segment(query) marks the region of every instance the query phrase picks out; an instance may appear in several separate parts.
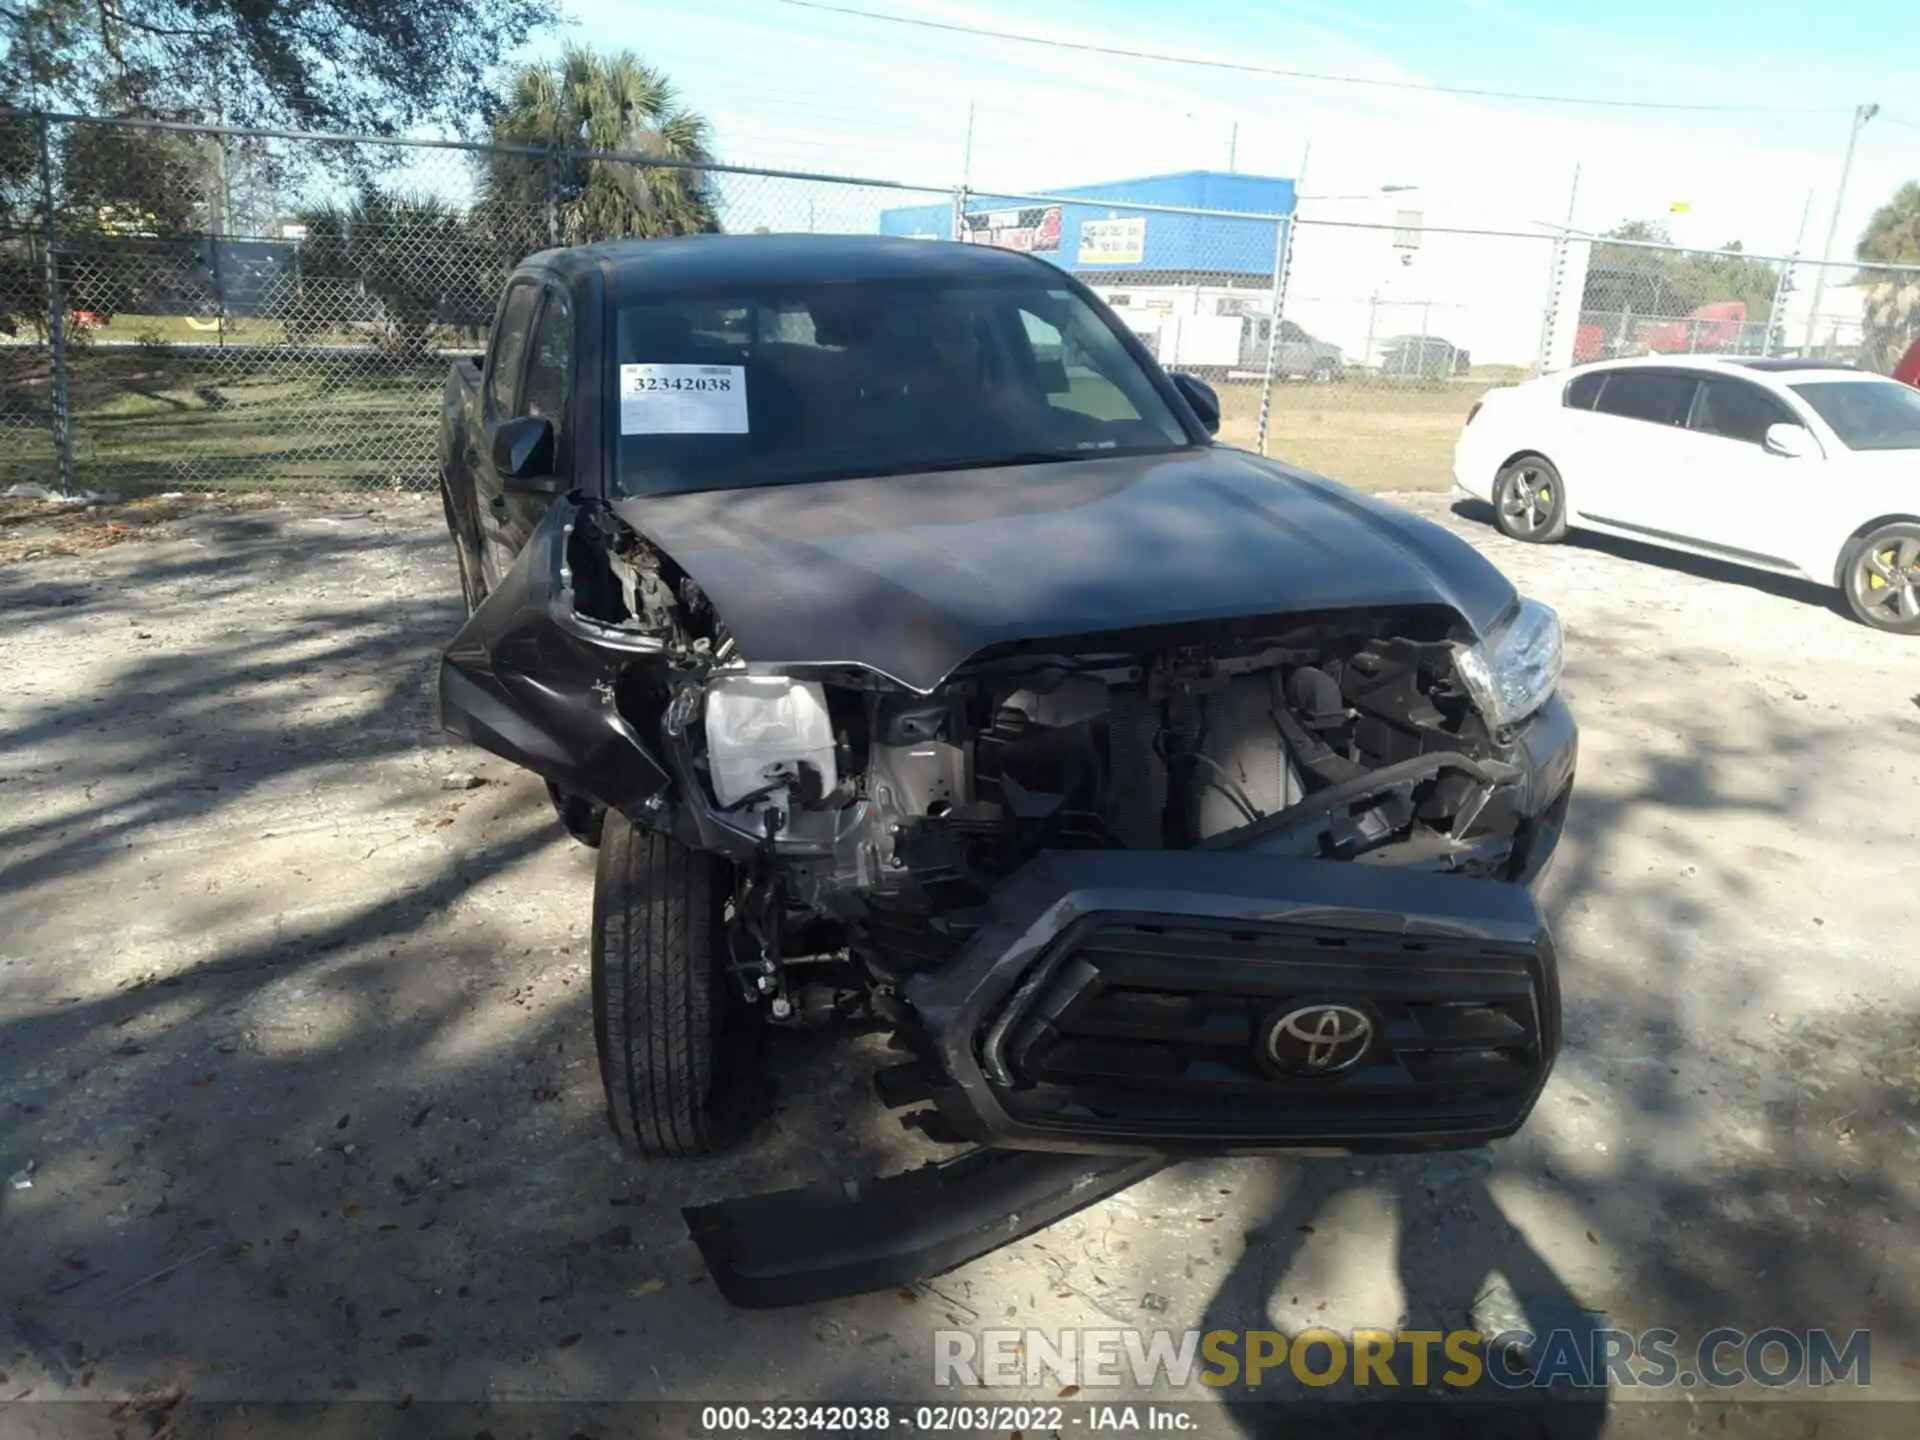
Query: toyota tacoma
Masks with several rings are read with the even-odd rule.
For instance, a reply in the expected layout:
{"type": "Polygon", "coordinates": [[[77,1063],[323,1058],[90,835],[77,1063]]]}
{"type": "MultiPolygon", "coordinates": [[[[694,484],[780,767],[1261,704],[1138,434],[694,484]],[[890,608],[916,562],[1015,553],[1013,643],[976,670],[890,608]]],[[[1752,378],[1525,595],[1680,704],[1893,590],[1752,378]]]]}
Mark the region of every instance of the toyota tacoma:
{"type": "Polygon", "coordinates": [[[1088,1202],[1180,1155],[1313,1150],[1392,1152],[1483,1145],[1521,1127],[1548,1076],[1561,1029],[1554,949],[1531,888],[1556,846],[1570,803],[1577,732],[1559,692],[1560,625],[1459,537],[1336,483],[1216,442],[1220,403],[1203,381],[1163,371],[1090,290],[1045,260],[986,247],[808,234],[624,241],[533,255],[509,279],[483,362],[457,361],[448,382],[440,459],[445,509],[470,615],[443,655],[438,692],[445,727],[544,779],[562,824],[598,850],[591,937],[593,1023],[610,1124],[647,1157],[704,1156],[752,1128],[760,1046],[769,1030],[852,1011],[893,1028],[901,1060],[876,1076],[882,1099],[928,1135],[973,1152],[869,1187],[748,1198],[687,1213],[723,1289],[740,1304],[784,1303],[929,1274],[1088,1202]]]}

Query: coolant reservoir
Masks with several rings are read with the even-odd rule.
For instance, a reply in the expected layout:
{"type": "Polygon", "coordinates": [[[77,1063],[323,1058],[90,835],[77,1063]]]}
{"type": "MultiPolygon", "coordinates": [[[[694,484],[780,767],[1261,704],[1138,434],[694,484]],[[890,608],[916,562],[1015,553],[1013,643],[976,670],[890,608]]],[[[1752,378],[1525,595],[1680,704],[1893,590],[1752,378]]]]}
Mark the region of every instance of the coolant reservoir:
{"type": "Polygon", "coordinates": [[[706,693],[705,726],[711,779],[716,798],[722,806],[731,806],[784,777],[797,777],[801,765],[811,766],[820,775],[820,792],[831,791],[837,784],[833,735],[822,685],[783,677],[730,676],[711,682],[706,693]]]}

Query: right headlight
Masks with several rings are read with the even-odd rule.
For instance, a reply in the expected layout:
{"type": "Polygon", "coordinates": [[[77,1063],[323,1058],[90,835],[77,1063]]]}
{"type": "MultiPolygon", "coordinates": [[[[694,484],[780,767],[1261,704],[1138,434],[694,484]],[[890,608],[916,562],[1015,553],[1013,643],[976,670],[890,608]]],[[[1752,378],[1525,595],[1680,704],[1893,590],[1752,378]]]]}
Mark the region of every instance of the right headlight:
{"type": "Polygon", "coordinates": [[[1562,665],[1562,631],[1555,610],[1534,600],[1522,600],[1515,616],[1482,641],[1456,650],[1456,666],[1460,679],[1488,723],[1497,730],[1511,727],[1535,713],[1550,698],[1559,682],[1562,665]]]}

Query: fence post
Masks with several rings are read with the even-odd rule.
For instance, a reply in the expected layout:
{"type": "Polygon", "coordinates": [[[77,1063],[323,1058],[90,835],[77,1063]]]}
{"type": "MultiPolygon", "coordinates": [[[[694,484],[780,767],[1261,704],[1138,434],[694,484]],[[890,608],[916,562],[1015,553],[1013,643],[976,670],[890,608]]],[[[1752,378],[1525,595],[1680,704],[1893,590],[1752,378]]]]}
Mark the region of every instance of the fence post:
{"type": "Polygon", "coordinates": [[[1556,236],[1552,248],[1536,365],[1536,374],[1548,373],[1557,340],[1562,293],[1566,282],[1566,273],[1570,240],[1564,233],[1556,236]]]}
{"type": "MultiPolygon", "coordinates": [[[[1557,346],[1561,302],[1570,250],[1574,241],[1574,225],[1582,168],[1577,162],[1573,169],[1565,224],[1556,235],[1551,253],[1545,310],[1543,314],[1536,374],[1546,374],[1557,346]]],[[[1582,303],[1576,308],[1574,320],[1576,336],[1584,308],[1584,281],[1582,303]]]]}
{"type": "Polygon", "coordinates": [[[554,150],[549,146],[545,159],[544,171],[545,177],[547,242],[549,246],[557,246],[559,242],[559,232],[557,210],[557,189],[556,156],[554,150]]]}
{"type": "Polygon", "coordinates": [[[230,189],[227,176],[227,154],[224,134],[216,132],[214,136],[215,158],[215,175],[218,192],[213,209],[216,217],[210,228],[209,251],[218,347],[225,349],[225,300],[222,250],[224,241],[230,236],[229,203],[230,189]]]}
{"type": "Polygon", "coordinates": [[[1271,397],[1279,348],[1285,290],[1290,270],[1293,228],[1298,207],[1294,213],[1280,217],[1276,224],[1276,250],[1269,321],[1269,336],[1265,360],[1255,448],[1260,455],[1266,456],[1271,397]]]}
{"type": "Polygon", "coordinates": [[[51,120],[43,113],[38,118],[39,161],[44,235],[45,285],[52,393],[51,422],[58,460],[59,489],[64,496],[74,494],[74,463],[64,317],[65,310],[56,252],[58,238],[51,147],[51,120]]]}
{"type": "Polygon", "coordinates": [[[1762,356],[1771,356],[1774,348],[1774,337],[1777,327],[1784,338],[1784,322],[1780,312],[1794,262],[1790,259],[1781,265],[1769,309],[1761,347],[1762,356]]]}
{"type": "Polygon", "coordinates": [[[967,193],[967,188],[964,184],[955,188],[953,194],[953,208],[951,226],[951,240],[957,243],[964,238],[964,219],[967,193]]]}

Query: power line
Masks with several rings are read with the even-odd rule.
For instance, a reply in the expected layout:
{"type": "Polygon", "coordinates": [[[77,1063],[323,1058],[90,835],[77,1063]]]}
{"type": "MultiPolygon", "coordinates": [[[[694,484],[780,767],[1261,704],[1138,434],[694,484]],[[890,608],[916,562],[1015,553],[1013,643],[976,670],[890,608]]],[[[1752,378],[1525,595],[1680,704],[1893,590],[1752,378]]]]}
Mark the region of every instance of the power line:
{"type": "Polygon", "coordinates": [[[778,0],[787,5],[866,20],[1086,53],[1325,83],[1492,99],[1625,109],[1723,113],[1834,114],[1838,107],[1664,102],[1520,92],[1322,73],[1042,37],[981,27],[886,14],[812,0],[778,0]]]}

